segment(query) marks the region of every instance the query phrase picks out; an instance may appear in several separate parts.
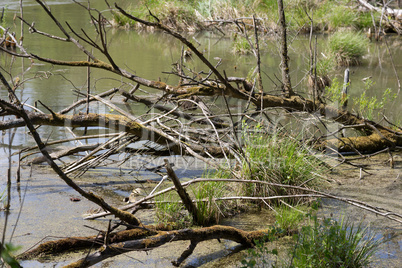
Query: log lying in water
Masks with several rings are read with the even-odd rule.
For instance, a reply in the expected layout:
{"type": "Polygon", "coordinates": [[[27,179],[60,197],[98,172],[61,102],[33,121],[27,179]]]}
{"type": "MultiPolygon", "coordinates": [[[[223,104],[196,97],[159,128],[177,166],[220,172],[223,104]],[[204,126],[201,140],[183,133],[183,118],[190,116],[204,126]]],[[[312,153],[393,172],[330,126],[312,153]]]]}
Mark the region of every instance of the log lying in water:
{"type": "MultiPolygon", "coordinates": [[[[246,247],[254,247],[254,240],[260,240],[264,238],[269,230],[250,231],[245,231],[232,227],[219,225],[195,229],[170,230],[168,231],[166,226],[163,225],[159,226],[143,226],[142,228],[122,231],[117,233],[110,234],[108,245],[104,245],[96,252],[65,267],[88,267],[108,258],[131,251],[150,249],[158,247],[171,242],[189,240],[193,244],[192,250],[186,250],[174,264],[178,265],[186,259],[191,253],[197,243],[204,241],[216,239],[224,239],[234,241],[246,247]],[[166,229],[162,231],[159,229],[166,229]]],[[[59,253],[64,251],[90,247],[96,244],[102,244],[104,240],[103,234],[99,236],[85,237],[73,237],[44,243],[32,250],[24,253],[17,257],[20,259],[30,259],[44,255],[59,253]]]]}

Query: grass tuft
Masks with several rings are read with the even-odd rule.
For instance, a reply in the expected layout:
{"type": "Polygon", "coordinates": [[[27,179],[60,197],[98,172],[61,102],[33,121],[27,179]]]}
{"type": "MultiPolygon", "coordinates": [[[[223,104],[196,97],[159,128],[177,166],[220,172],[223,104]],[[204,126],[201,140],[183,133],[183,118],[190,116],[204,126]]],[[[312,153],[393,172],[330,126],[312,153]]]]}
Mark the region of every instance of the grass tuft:
{"type": "Polygon", "coordinates": [[[345,66],[360,65],[362,58],[367,52],[369,40],[367,38],[364,34],[360,32],[344,31],[338,31],[332,35],[329,39],[328,43],[330,52],[334,56],[336,63],[340,66],[345,66]]]}
{"type": "Polygon", "coordinates": [[[353,267],[355,268],[366,267],[370,264],[372,255],[377,251],[383,240],[375,238],[375,234],[371,233],[367,227],[363,227],[361,223],[357,226],[344,218],[339,221],[328,219],[320,221],[315,217],[313,217],[313,224],[302,228],[299,234],[295,236],[297,242],[293,254],[292,252],[293,265],[290,267],[353,267]]]}
{"type": "Polygon", "coordinates": [[[196,202],[197,209],[199,222],[202,226],[206,226],[219,223],[220,216],[221,214],[220,201],[216,201],[213,199],[218,198],[223,196],[224,182],[205,182],[203,183],[199,183],[195,189],[192,190],[196,200],[201,200],[196,202]]]}
{"type": "Polygon", "coordinates": [[[174,192],[162,195],[155,198],[156,203],[155,210],[156,214],[155,214],[157,222],[167,224],[174,223],[177,228],[185,228],[192,225],[192,217],[188,213],[183,204],[179,202],[180,199],[176,192],[174,192]]]}
{"type": "Polygon", "coordinates": [[[290,208],[286,206],[282,206],[275,210],[279,213],[275,216],[276,220],[275,225],[279,228],[284,232],[289,235],[293,233],[298,230],[301,223],[305,218],[304,212],[300,210],[298,209],[300,208],[290,208]]]}
{"type": "MultiPolygon", "coordinates": [[[[272,134],[261,133],[261,128],[257,126],[255,129],[246,129],[243,135],[244,148],[247,160],[243,161],[241,170],[241,174],[244,179],[248,179],[266,181],[274,183],[309,187],[313,187],[318,184],[316,180],[323,169],[321,161],[311,154],[307,147],[293,137],[287,136],[280,132],[272,134]]],[[[280,187],[255,185],[248,184],[244,186],[243,193],[248,196],[266,196],[289,195],[298,194],[298,190],[280,187]]],[[[295,199],[290,199],[285,202],[295,203],[295,199]]]]}

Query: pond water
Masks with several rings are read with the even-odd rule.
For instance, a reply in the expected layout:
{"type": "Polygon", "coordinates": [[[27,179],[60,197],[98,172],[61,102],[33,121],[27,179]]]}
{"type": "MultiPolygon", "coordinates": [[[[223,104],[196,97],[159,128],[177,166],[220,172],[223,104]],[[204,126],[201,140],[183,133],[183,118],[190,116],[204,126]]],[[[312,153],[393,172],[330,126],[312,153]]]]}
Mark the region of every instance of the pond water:
{"type": "MultiPolygon", "coordinates": [[[[6,241],[12,237],[12,242],[26,250],[46,236],[56,237],[94,235],[94,231],[82,226],[87,224],[100,229],[104,228],[106,221],[86,223],[81,216],[93,206],[88,201],[70,202],[69,198],[77,195],[66,186],[46,167],[35,167],[31,177],[29,167],[23,167],[20,188],[13,181],[11,211],[8,220],[9,225],[6,234],[6,241]]],[[[178,41],[162,33],[148,33],[108,28],[107,33],[109,40],[109,51],[119,65],[141,77],[175,84],[178,78],[162,73],[171,71],[171,64],[179,60],[182,46],[178,41]]],[[[68,107],[77,97],[71,91],[76,89],[86,91],[86,68],[73,69],[61,66],[50,66],[36,61],[32,64],[29,60],[15,58],[0,52],[0,66],[5,70],[11,70],[14,78],[18,76],[27,82],[15,93],[27,104],[34,105],[38,99],[55,111],[68,107]]],[[[402,213],[401,180],[402,158],[396,154],[396,169],[390,169],[384,165],[385,160],[378,160],[378,172],[367,180],[357,180],[356,170],[347,170],[342,176],[346,185],[332,191],[369,202],[376,202],[398,213],[402,213]]],[[[351,78],[350,93],[352,98],[360,96],[364,88],[363,78],[372,77],[374,84],[368,91],[367,95],[381,97],[387,87],[397,93],[397,82],[385,42],[370,44],[370,54],[364,60],[362,65],[351,68],[351,78]]],[[[125,169],[105,168],[94,170],[81,179],[80,183],[89,189],[104,194],[113,205],[122,205],[122,196],[115,193],[129,193],[138,179],[156,179],[147,173],[129,174],[134,165],[140,165],[142,159],[134,159],[125,169]]],[[[231,52],[232,38],[218,33],[204,32],[188,36],[200,43],[199,48],[212,62],[215,57],[223,58],[219,70],[225,70],[228,76],[246,77],[255,64],[254,57],[247,55],[236,55],[231,52]]],[[[28,28],[24,25],[24,45],[30,52],[44,57],[65,60],[87,60],[85,56],[73,45],[48,39],[42,36],[29,34],[28,28]]],[[[387,244],[388,248],[381,252],[378,267],[398,267],[402,259],[401,226],[382,218],[376,218],[360,212],[349,212],[357,218],[367,217],[380,232],[383,228],[400,236],[387,244]]],[[[292,83],[297,86],[295,90],[303,94],[306,82],[302,81],[308,69],[309,53],[308,35],[292,39],[290,50],[292,83]]],[[[95,35],[85,9],[67,1],[46,1],[60,22],[68,21],[75,30],[82,28],[91,36],[95,35]]],[[[0,184],[0,194],[6,187],[9,152],[13,153],[27,146],[34,146],[33,140],[26,133],[26,129],[16,130],[12,140],[9,132],[4,133],[0,142],[0,166],[2,170],[0,184]]],[[[275,40],[268,39],[263,45],[264,52],[261,58],[265,91],[278,91],[273,82],[280,76],[279,65],[280,60],[275,40]]],[[[35,2],[24,0],[24,19],[30,22],[34,21],[37,29],[57,35],[63,36],[35,2]]],[[[143,252],[131,255],[134,260],[124,256],[118,259],[122,266],[141,260],[146,267],[170,265],[171,255],[166,252],[169,246],[154,251],[148,255],[143,252]]],[[[209,243],[187,263],[196,267],[225,255],[235,249],[237,245],[209,243]]],[[[92,91],[98,93],[116,87],[127,81],[101,70],[91,69],[92,91]]],[[[175,157],[171,159],[179,176],[183,179],[201,175],[206,165],[195,160],[175,157]]],[[[386,38],[398,76],[402,78],[402,37],[392,36],[386,38]]],[[[19,12],[19,1],[0,1],[0,7],[6,7],[5,27],[9,27],[20,36],[20,22],[12,20],[14,14],[19,12]]],[[[402,113],[402,93],[386,107],[386,116],[395,121],[400,120],[402,113]]],[[[44,139],[72,138],[64,129],[42,127],[38,130],[44,139]]],[[[318,35],[319,52],[326,53],[327,35],[318,35]]],[[[329,211],[354,209],[342,207],[339,203],[328,202],[329,211]]],[[[200,61],[194,60],[187,66],[207,71],[200,61]]],[[[344,69],[339,69],[332,75],[342,82],[344,69]]],[[[179,252],[188,245],[177,243],[174,251],[169,248],[168,252],[179,252]]],[[[93,1],[98,10],[106,10],[103,1],[93,1]]],[[[24,267],[39,267],[43,265],[36,262],[25,262],[24,267]]],[[[11,158],[14,178],[18,157],[11,158]]],[[[139,116],[146,108],[136,105],[134,111],[139,116]]],[[[140,219],[146,223],[154,220],[146,215],[139,215],[140,219]]],[[[1,86],[0,97],[7,99],[7,92],[1,86]]],[[[58,265],[67,264],[71,257],[57,261],[58,265]]],[[[0,211],[1,229],[4,224],[5,214],[0,211]]],[[[109,108],[98,106],[99,112],[110,112],[109,108]]],[[[251,218],[238,219],[244,226],[251,218]]],[[[110,267],[106,261],[101,267],[110,267]]],[[[122,4],[128,1],[117,1],[122,4]]],[[[270,223],[268,218],[264,223],[270,223]]]]}

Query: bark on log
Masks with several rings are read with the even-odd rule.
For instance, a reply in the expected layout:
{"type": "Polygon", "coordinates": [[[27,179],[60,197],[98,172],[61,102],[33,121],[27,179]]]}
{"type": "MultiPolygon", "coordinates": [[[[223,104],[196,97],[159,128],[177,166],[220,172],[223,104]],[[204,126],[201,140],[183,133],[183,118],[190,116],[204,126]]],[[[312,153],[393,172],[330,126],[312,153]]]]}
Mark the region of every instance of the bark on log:
{"type": "Polygon", "coordinates": [[[283,0],[277,0],[279,16],[280,36],[281,40],[280,41],[281,65],[280,66],[282,74],[282,76],[283,90],[286,97],[290,97],[290,96],[294,95],[293,90],[291,86],[291,83],[289,71],[289,60],[288,53],[287,38],[286,29],[287,31],[286,22],[284,8],[283,4],[283,0]]]}
{"type": "MultiPolygon", "coordinates": [[[[387,7],[385,9],[385,13],[389,15],[393,16],[396,18],[401,20],[402,18],[402,9],[394,9],[387,7]]],[[[358,0],[359,3],[363,6],[370,10],[374,10],[381,13],[383,9],[383,8],[376,7],[367,2],[368,1],[362,0],[358,0]]]]}
{"type": "MultiPolygon", "coordinates": [[[[58,254],[78,249],[83,249],[92,247],[98,245],[98,247],[102,246],[104,239],[104,234],[101,234],[97,236],[79,237],[71,237],[63,239],[52,241],[48,241],[41,244],[33,249],[23,253],[18,256],[18,259],[24,260],[36,258],[51,254],[58,254]]],[[[141,239],[151,235],[155,235],[158,231],[163,230],[168,230],[172,228],[166,225],[159,225],[157,226],[144,226],[144,228],[127,230],[109,234],[109,244],[118,243],[127,240],[141,239]]]]}
{"type": "Polygon", "coordinates": [[[192,200],[184,188],[181,184],[179,179],[172,168],[171,165],[167,159],[164,160],[168,176],[170,177],[173,182],[180,197],[184,205],[192,217],[195,224],[199,224],[199,222],[197,208],[192,201],[192,200]]]}
{"type": "Polygon", "coordinates": [[[175,231],[161,232],[153,236],[138,240],[134,240],[117,243],[108,246],[104,246],[101,250],[65,267],[73,268],[74,267],[88,267],[100,262],[108,258],[122,254],[131,251],[155,248],[170,242],[183,240],[187,240],[199,242],[214,239],[225,239],[234,241],[247,247],[251,247],[254,246],[254,240],[258,240],[263,238],[267,234],[268,230],[252,231],[246,232],[233,227],[216,225],[217,226],[208,227],[197,229],[184,229],[175,231]]]}
{"type": "MultiPolygon", "coordinates": [[[[158,225],[156,226],[144,226],[144,228],[121,231],[109,235],[109,245],[101,247],[99,251],[94,253],[89,256],[67,266],[68,267],[87,267],[111,257],[131,251],[155,248],[170,242],[183,240],[187,240],[197,244],[200,242],[213,239],[225,239],[234,241],[247,247],[254,247],[254,241],[263,239],[270,230],[244,231],[233,227],[217,225],[216,226],[193,229],[171,230],[171,226],[165,225],[158,225]]],[[[97,245],[102,246],[104,239],[104,233],[98,236],[82,237],[74,237],[46,242],[31,250],[19,255],[18,259],[24,260],[38,258],[51,254],[58,254],[79,249],[90,248],[97,245]]],[[[182,262],[190,254],[182,254],[177,262],[182,262]]]]}
{"type": "Polygon", "coordinates": [[[357,150],[361,153],[371,153],[379,151],[389,147],[391,149],[397,146],[402,146],[402,135],[395,135],[390,132],[384,131],[379,131],[367,136],[351,137],[347,137],[336,139],[332,139],[325,141],[320,145],[320,149],[324,149],[328,147],[332,148],[340,152],[353,152],[357,150]]]}

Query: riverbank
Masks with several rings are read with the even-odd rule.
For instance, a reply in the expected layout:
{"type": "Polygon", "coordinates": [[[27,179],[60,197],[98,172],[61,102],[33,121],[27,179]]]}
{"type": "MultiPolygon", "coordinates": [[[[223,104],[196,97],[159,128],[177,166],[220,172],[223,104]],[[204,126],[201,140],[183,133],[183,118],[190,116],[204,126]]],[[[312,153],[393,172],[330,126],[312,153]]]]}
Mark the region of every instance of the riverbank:
{"type": "MultiPolygon", "coordinates": [[[[259,30],[260,34],[273,34],[278,31],[278,7],[276,1],[261,0],[235,1],[224,0],[176,1],[141,1],[137,4],[131,4],[125,9],[131,14],[141,19],[150,20],[158,19],[161,23],[178,31],[191,32],[196,32],[207,29],[222,32],[236,32],[241,27],[253,28],[255,25],[259,30]]],[[[395,25],[392,19],[382,20],[380,12],[372,12],[367,8],[353,1],[347,0],[335,1],[317,1],[295,0],[286,2],[285,11],[288,30],[297,33],[307,33],[311,30],[315,33],[324,33],[333,32],[341,28],[346,28],[366,32],[374,33],[377,28],[382,28],[380,32],[395,32],[395,25]]],[[[118,12],[114,12],[112,25],[121,27],[151,30],[144,26],[127,18],[118,12]]]]}

